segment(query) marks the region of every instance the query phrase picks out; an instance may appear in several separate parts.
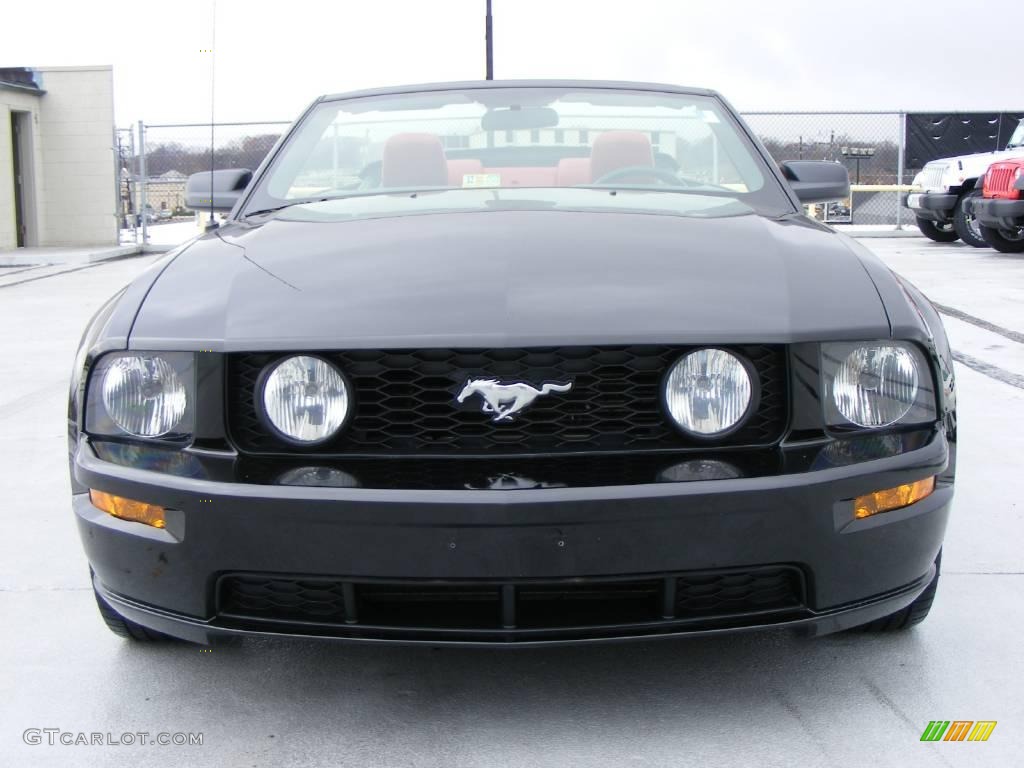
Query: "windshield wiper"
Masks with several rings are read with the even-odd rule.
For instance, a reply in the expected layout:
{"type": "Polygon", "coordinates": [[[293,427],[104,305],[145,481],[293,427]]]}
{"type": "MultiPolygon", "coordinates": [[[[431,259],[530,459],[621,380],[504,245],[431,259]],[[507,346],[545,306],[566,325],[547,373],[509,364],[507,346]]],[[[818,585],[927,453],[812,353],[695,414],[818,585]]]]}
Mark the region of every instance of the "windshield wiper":
{"type": "Polygon", "coordinates": [[[444,187],[440,188],[431,187],[427,188],[394,189],[390,190],[373,189],[333,195],[323,195],[315,197],[294,200],[285,204],[255,211],[245,214],[244,218],[248,218],[272,213],[298,205],[337,200],[385,195],[403,195],[415,198],[422,194],[448,191],[452,188],[444,187]]]}
{"type": "Polygon", "coordinates": [[[311,199],[296,200],[279,206],[268,208],[246,213],[244,218],[249,219],[247,218],[273,213],[293,206],[316,201],[316,198],[309,198],[311,199]]]}

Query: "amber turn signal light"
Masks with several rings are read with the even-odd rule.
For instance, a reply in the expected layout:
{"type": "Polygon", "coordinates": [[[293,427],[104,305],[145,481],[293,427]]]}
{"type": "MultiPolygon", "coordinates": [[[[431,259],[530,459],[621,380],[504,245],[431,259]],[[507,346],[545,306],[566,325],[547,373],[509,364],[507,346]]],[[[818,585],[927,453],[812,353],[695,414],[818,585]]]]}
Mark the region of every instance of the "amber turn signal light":
{"type": "Polygon", "coordinates": [[[122,519],[139,522],[158,528],[165,528],[164,508],[159,506],[114,495],[108,493],[90,489],[90,501],[97,508],[111,515],[122,519]]]}
{"type": "Polygon", "coordinates": [[[898,486],[894,488],[878,491],[857,497],[854,502],[854,516],[858,519],[866,518],[876,514],[889,511],[910,505],[927,497],[934,491],[935,481],[934,476],[911,483],[898,486]]]}

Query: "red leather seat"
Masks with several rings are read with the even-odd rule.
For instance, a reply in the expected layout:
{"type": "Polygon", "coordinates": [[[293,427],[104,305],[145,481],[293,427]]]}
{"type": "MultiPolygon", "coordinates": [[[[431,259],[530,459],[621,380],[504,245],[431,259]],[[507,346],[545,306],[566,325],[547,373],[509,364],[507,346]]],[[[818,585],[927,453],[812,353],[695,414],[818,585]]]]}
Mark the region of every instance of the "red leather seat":
{"type": "Polygon", "coordinates": [[[447,159],[448,179],[448,185],[454,187],[462,187],[464,183],[464,176],[472,174],[481,174],[484,172],[482,162],[478,159],[468,158],[447,159]]]}
{"type": "Polygon", "coordinates": [[[392,136],[386,141],[382,154],[381,171],[381,185],[386,188],[421,187],[448,187],[449,173],[442,143],[438,136],[425,133],[400,133],[392,136]]]}
{"type": "MultiPolygon", "coordinates": [[[[628,167],[654,167],[653,153],[650,141],[647,135],[638,131],[608,131],[599,135],[593,142],[590,163],[592,180],[596,182],[609,172],[628,167]]],[[[646,179],[639,174],[634,178],[622,178],[618,180],[625,182],[638,181],[642,182],[646,179]]]]}
{"type": "Polygon", "coordinates": [[[562,187],[586,184],[591,183],[591,163],[590,158],[564,158],[560,160],[557,169],[557,185],[562,187]]]}

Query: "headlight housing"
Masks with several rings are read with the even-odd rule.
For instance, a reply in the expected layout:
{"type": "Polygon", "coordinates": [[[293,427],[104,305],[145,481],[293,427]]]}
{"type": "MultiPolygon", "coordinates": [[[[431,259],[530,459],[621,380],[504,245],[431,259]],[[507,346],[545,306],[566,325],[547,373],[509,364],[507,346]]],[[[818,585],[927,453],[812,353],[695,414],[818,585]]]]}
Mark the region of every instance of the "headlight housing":
{"type": "Polygon", "coordinates": [[[701,438],[715,438],[731,433],[741,425],[751,411],[757,396],[757,378],[750,364],[731,352],[717,348],[704,348],[687,353],[672,366],[665,380],[664,395],[666,409],[677,426],[689,435],[701,438]]]}
{"type": "Polygon", "coordinates": [[[822,365],[825,418],[829,426],[848,429],[878,429],[895,425],[912,425],[933,422],[937,417],[937,405],[931,368],[922,352],[916,345],[895,341],[829,343],[822,345],[822,365]]]}
{"type": "Polygon", "coordinates": [[[325,359],[309,355],[297,355],[282,360],[268,368],[257,387],[257,401],[268,426],[282,439],[295,445],[314,445],[322,443],[334,437],[346,421],[350,410],[350,389],[340,370],[325,359]]]}
{"type": "Polygon", "coordinates": [[[96,435],[171,440],[187,439],[194,430],[195,357],[193,353],[171,352],[118,352],[103,356],[94,366],[90,374],[86,412],[86,432],[96,435]]]}

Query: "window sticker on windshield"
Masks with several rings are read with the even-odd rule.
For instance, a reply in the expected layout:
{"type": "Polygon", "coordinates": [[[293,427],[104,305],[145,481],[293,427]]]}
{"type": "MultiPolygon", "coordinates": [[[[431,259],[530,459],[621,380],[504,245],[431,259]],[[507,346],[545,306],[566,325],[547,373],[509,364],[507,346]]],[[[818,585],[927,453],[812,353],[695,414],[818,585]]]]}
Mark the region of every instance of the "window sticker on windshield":
{"type": "Polygon", "coordinates": [[[493,172],[488,174],[463,174],[462,188],[474,188],[497,187],[501,185],[501,175],[493,172]]]}
{"type": "Polygon", "coordinates": [[[716,124],[720,123],[720,119],[718,118],[717,114],[710,110],[702,110],[702,115],[704,123],[716,124]]]}

